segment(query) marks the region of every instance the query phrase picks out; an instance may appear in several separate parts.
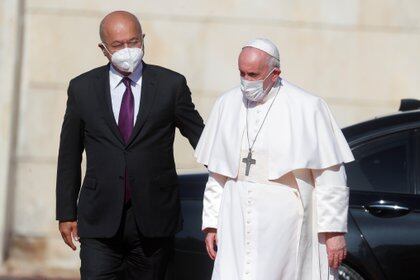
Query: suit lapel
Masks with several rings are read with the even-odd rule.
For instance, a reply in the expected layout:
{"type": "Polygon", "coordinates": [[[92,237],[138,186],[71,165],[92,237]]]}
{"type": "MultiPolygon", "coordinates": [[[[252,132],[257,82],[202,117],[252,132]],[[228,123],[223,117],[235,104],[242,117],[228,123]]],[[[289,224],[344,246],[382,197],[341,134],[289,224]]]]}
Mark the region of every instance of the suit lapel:
{"type": "Polygon", "coordinates": [[[109,63],[108,66],[103,68],[103,72],[102,70],[97,77],[95,87],[96,93],[98,97],[99,103],[103,113],[104,118],[106,122],[117,139],[120,144],[125,145],[124,141],[122,137],[117,124],[115,120],[112,108],[112,104],[110,91],[109,72],[109,63]]]}
{"type": "Polygon", "coordinates": [[[148,65],[144,63],[143,67],[141,92],[141,96],[139,112],[130,138],[127,144],[128,147],[134,140],[137,136],[143,126],[144,125],[152,107],[155,99],[156,93],[155,95],[157,81],[156,80],[156,73],[148,65]]]}

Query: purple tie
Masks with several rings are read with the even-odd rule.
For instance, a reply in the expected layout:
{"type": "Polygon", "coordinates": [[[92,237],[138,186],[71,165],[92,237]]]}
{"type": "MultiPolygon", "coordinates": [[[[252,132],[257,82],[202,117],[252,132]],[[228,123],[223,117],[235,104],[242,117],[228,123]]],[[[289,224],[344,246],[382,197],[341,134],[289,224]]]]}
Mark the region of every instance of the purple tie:
{"type": "Polygon", "coordinates": [[[119,115],[118,123],[119,129],[124,140],[126,144],[127,144],[132,132],[134,123],[134,97],[131,88],[131,80],[127,77],[123,77],[122,81],[126,87],[121,104],[119,115]]]}
{"type": "MultiPolygon", "coordinates": [[[[131,80],[127,77],[123,77],[122,81],[126,87],[121,104],[118,121],[118,126],[121,134],[126,144],[128,144],[128,141],[132,133],[133,128],[134,124],[134,97],[131,88],[131,80]]],[[[131,187],[129,183],[128,176],[127,167],[125,170],[124,182],[125,192],[125,203],[129,202],[131,198],[131,187]]]]}

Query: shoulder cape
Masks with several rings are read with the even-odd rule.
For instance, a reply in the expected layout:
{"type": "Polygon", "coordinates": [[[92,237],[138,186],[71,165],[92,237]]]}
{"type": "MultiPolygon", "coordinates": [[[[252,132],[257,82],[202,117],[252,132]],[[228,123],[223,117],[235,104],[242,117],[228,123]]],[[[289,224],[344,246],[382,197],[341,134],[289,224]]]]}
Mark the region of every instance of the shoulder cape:
{"type": "MultiPolygon", "coordinates": [[[[345,163],[355,160],[348,144],[324,100],[319,97],[312,95],[282,79],[279,94],[269,114],[266,124],[270,133],[268,144],[269,157],[267,178],[272,181],[291,171],[299,169],[324,169],[341,163],[345,163]]],[[[245,130],[245,103],[240,88],[236,87],[220,96],[215,103],[195,151],[195,156],[198,162],[207,166],[208,170],[231,178],[236,178],[238,173],[240,161],[240,153],[242,137],[245,130]]]]}

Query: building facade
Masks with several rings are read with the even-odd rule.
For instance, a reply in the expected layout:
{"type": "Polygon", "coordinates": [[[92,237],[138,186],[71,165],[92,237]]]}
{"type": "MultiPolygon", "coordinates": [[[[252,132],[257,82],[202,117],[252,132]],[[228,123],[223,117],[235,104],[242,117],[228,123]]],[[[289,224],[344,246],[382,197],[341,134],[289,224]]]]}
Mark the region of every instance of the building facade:
{"type": "MultiPolygon", "coordinates": [[[[420,98],[420,12],[420,2],[413,0],[396,1],[392,0],[276,0],[254,1],[249,0],[197,1],[189,0],[163,1],[37,0],[0,0],[0,230],[1,265],[4,272],[43,274],[77,275],[79,257],[63,244],[55,218],[55,184],[57,155],[60,130],[65,108],[67,84],[72,77],[106,63],[106,59],[97,46],[99,42],[98,27],[103,16],[112,10],[127,10],[139,16],[145,35],[145,61],[170,68],[185,75],[192,92],[194,102],[205,120],[214,101],[222,92],[239,84],[237,58],[242,43],[255,37],[268,37],[279,46],[283,78],[327,99],[341,127],[378,115],[396,111],[401,98],[420,98]]],[[[185,139],[177,135],[175,149],[177,166],[179,173],[204,170],[194,162],[193,151],[185,139]]]]}

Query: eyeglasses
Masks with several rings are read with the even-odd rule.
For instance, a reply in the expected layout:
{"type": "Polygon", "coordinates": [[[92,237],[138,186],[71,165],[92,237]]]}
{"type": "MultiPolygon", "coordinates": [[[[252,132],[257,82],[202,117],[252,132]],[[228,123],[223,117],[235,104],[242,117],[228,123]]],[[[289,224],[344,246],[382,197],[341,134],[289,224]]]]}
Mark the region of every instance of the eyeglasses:
{"type": "Polygon", "coordinates": [[[107,46],[110,49],[114,51],[117,51],[122,49],[126,47],[131,48],[138,47],[142,47],[143,42],[145,34],[143,34],[140,40],[139,38],[132,39],[128,41],[122,42],[124,41],[115,41],[111,44],[108,44],[104,42],[102,42],[102,44],[107,46]]]}

